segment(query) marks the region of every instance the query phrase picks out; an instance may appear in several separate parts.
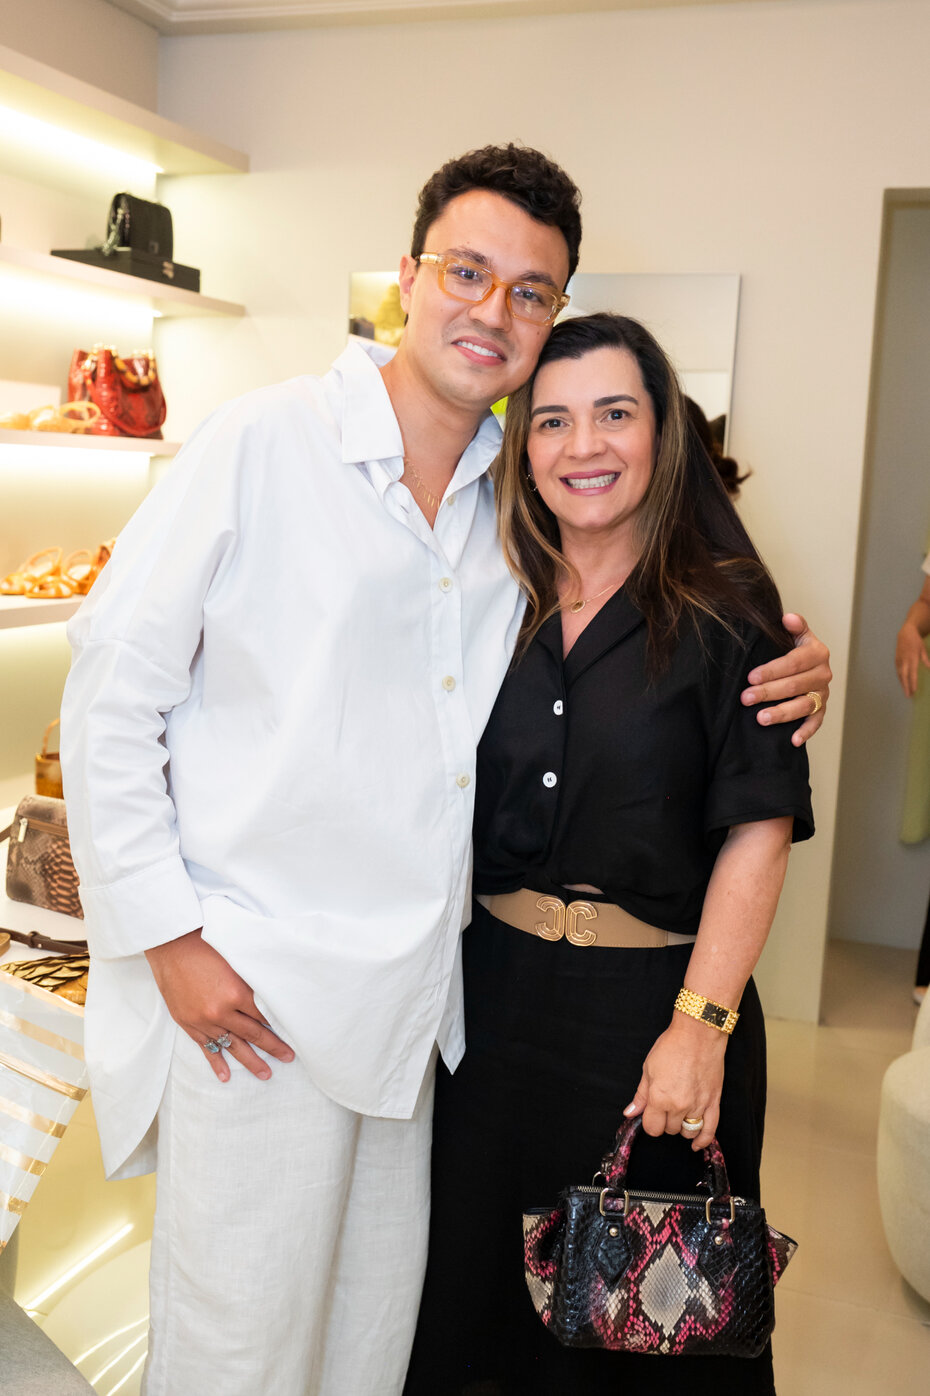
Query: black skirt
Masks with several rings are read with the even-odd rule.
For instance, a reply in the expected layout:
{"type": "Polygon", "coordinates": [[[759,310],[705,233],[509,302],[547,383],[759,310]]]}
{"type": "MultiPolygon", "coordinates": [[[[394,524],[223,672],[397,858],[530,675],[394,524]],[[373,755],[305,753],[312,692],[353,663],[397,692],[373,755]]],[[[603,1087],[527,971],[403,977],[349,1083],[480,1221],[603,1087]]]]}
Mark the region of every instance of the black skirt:
{"type": "MultiPolygon", "coordinates": [[[[668,1025],[692,949],[687,945],[656,950],[579,948],[566,941],[547,942],[500,923],[478,904],[464,942],[467,1055],[453,1077],[440,1064],[435,1103],[429,1262],[405,1396],[652,1396],[680,1392],[689,1396],[770,1396],[774,1389],[770,1348],[757,1359],[649,1356],[564,1348],[545,1330],[534,1309],[523,1276],[522,1210],[555,1204],[563,1187],[589,1182],[639,1084],[644,1057],[668,1025]]],[[[727,1047],[719,1136],[734,1193],[758,1199],[766,1087],[764,1021],[752,981],[743,995],[740,1019],[727,1047]]],[[[693,1191],[703,1175],[703,1159],[679,1136],[648,1137],[641,1132],[632,1153],[630,1184],[658,1190],[693,1191]]]]}

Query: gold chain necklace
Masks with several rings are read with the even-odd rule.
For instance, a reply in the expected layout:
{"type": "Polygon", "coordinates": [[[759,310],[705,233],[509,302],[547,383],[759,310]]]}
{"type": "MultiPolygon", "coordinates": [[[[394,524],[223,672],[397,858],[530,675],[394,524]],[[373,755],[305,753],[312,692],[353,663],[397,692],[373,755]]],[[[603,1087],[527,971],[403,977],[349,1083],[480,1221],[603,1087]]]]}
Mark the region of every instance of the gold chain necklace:
{"type": "Polygon", "coordinates": [[[404,470],[410,472],[430,507],[438,510],[441,503],[441,496],[438,496],[427,487],[417,471],[409,461],[407,457],[403,457],[404,470]]]}
{"type": "Polygon", "coordinates": [[[586,598],[577,600],[560,609],[569,610],[572,614],[577,614],[581,612],[589,602],[598,599],[611,589],[616,589],[623,583],[619,582],[615,582],[610,584],[594,595],[586,598]]]}

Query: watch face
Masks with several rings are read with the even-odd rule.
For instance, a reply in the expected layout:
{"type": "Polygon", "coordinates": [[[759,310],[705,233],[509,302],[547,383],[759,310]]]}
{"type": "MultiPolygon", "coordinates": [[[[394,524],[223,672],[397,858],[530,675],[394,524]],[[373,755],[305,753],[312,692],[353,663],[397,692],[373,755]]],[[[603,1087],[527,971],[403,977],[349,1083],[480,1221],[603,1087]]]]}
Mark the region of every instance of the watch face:
{"type": "Polygon", "coordinates": [[[721,1028],[725,1025],[728,1017],[728,1010],[718,1005],[709,1002],[706,1003],[701,1016],[704,1021],[716,1027],[721,1028]]]}

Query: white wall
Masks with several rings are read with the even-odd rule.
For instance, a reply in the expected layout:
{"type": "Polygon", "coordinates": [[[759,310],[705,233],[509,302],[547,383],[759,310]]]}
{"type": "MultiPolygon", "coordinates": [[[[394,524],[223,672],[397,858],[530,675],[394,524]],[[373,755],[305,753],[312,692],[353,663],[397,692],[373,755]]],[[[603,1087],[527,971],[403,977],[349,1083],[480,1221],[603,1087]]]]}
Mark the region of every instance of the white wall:
{"type": "Polygon", "coordinates": [[[916,947],[922,929],[930,886],[930,843],[905,847],[898,839],[908,753],[911,709],[899,686],[893,664],[896,632],[925,579],[920,569],[930,532],[930,206],[889,208],[881,304],[881,333],[876,347],[873,415],[865,494],[838,813],[831,923],[832,934],[845,939],[916,947]]]}
{"type": "Polygon", "coordinates": [[[153,27],[102,0],[0,0],[0,43],[69,74],[146,107],[155,108],[157,96],[158,35],[153,27]]]}
{"type": "Polygon", "coordinates": [[[568,168],[585,192],[584,272],[739,272],[743,275],[730,447],[755,472],[744,491],[743,512],[793,608],[803,609],[832,644],[837,678],[830,722],[812,752],[819,837],[793,853],[790,881],[759,975],[770,1012],[813,1019],[818,1010],[842,725],[841,712],[851,611],[883,188],[930,185],[930,89],[927,82],[930,12],[922,0],[799,0],[790,3],[631,11],[521,20],[442,23],[162,40],[159,110],[252,153],[250,177],[168,183],[165,192],[176,213],[178,257],[212,267],[208,291],[246,301],[254,317],[248,324],[167,331],[163,366],[180,428],[208,401],[280,376],[323,369],[342,344],[350,270],[391,266],[407,248],[417,188],[441,161],[471,146],[515,137],[545,149],[568,168]]]}

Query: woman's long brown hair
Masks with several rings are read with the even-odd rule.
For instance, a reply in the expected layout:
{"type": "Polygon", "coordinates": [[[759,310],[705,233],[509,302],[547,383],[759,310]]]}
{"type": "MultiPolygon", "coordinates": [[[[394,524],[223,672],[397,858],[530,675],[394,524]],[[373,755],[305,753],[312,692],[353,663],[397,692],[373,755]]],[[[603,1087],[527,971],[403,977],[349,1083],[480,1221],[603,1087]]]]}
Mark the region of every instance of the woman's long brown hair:
{"type": "MultiPolygon", "coordinates": [[[[740,619],[755,626],[786,651],[793,641],[782,626],[778,590],[754,547],[688,419],[680,386],[670,361],[649,331],[634,319],[603,313],[564,321],[555,327],[539,358],[536,370],[563,359],[578,359],[598,348],[624,349],[635,358],[655,413],[657,446],[653,472],[635,519],[640,556],[626,583],[627,594],[647,619],[650,672],[655,675],[667,666],[685,619],[701,631],[701,620],[713,620],[732,632],[740,619]]],[[[531,483],[527,450],[534,377],[509,399],[502,450],[493,472],[500,538],[509,565],[528,601],[516,654],[523,654],[543,622],[559,608],[558,584],[565,578],[578,585],[577,573],[561,551],[558,523],[531,483]]]]}

